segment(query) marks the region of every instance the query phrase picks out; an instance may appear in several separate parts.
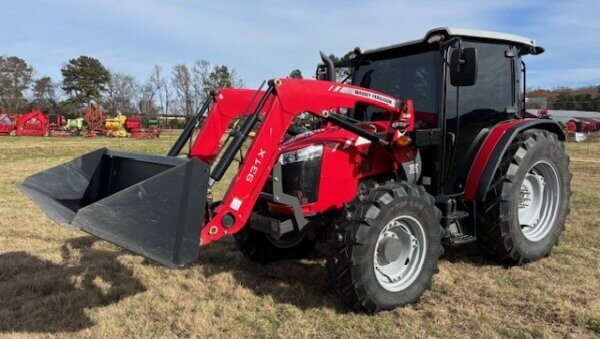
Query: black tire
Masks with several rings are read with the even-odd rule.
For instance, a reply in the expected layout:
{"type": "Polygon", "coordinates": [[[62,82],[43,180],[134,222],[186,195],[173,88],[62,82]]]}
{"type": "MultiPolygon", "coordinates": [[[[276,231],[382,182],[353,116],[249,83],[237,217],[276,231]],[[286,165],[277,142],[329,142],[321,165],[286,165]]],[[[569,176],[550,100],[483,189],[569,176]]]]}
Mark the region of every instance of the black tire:
{"type": "Polygon", "coordinates": [[[484,201],[478,204],[478,239],[484,251],[498,262],[506,264],[521,264],[533,261],[548,255],[557,243],[564,228],[566,219],[569,213],[569,202],[571,194],[570,183],[572,175],[569,170],[569,158],[564,149],[564,144],[558,140],[557,135],[544,130],[529,130],[517,136],[510,146],[496,174],[484,201]],[[519,221],[518,210],[519,206],[521,186],[525,177],[532,167],[541,161],[550,163],[556,170],[559,185],[557,189],[561,198],[557,204],[556,216],[552,223],[548,223],[548,233],[539,240],[532,241],[525,236],[519,221]]]}
{"type": "Polygon", "coordinates": [[[234,235],[235,242],[238,249],[251,261],[262,263],[267,263],[287,259],[297,259],[304,258],[314,250],[316,240],[310,238],[306,232],[301,233],[295,232],[284,235],[279,242],[268,235],[255,229],[253,229],[248,225],[243,229],[234,235]],[[291,237],[299,237],[296,239],[291,239],[291,237]],[[286,240],[289,243],[285,244],[286,240]]]}
{"type": "Polygon", "coordinates": [[[346,207],[339,219],[334,223],[328,238],[328,248],[327,267],[332,290],[349,306],[358,311],[372,313],[418,302],[423,293],[430,288],[433,275],[438,272],[438,261],[443,252],[441,241],[443,230],[439,222],[442,213],[434,206],[434,198],[421,187],[403,182],[399,183],[392,182],[372,189],[368,194],[356,199],[346,207]],[[421,269],[413,282],[401,291],[391,291],[383,287],[376,277],[374,259],[376,246],[380,233],[389,223],[400,215],[407,215],[419,221],[423,227],[426,243],[421,269]]]}

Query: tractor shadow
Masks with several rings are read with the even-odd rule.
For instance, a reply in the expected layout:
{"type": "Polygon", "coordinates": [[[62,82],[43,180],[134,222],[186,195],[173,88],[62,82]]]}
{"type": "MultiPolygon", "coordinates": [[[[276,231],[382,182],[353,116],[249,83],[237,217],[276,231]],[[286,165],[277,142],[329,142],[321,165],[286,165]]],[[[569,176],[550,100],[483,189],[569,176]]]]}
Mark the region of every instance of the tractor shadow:
{"type": "Polygon", "coordinates": [[[85,313],[86,309],[105,306],[144,291],[145,287],[134,277],[132,271],[118,262],[117,258],[121,252],[93,249],[93,243],[97,240],[89,235],[69,240],[62,248],[62,259],[60,264],[39,258],[26,252],[12,252],[0,254],[0,332],[33,332],[44,333],[73,332],[92,327],[94,323],[85,313]]]}
{"type": "Polygon", "coordinates": [[[480,267],[487,266],[503,266],[492,260],[485,254],[477,243],[473,243],[471,244],[464,245],[457,247],[444,245],[444,255],[439,259],[442,261],[447,261],[451,263],[463,263],[471,265],[480,267]]]}
{"type": "Polygon", "coordinates": [[[249,261],[239,252],[233,243],[232,239],[224,239],[224,241],[214,243],[204,248],[194,266],[200,266],[204,274],[208,277],[224,273],[232,274],[236,281],[246,288],[250,290],[257,296],[270,296],[275,303],[282,303],[292,305],[302,310],[315,308],[326,309],[332,309],[339,313],[347,313],[348,311],[331,291],[328,286],[328,279],[325,264],[325,252],[319,245],[315,252],[305,259],[299,260],[284,260],[266,264],[260,264],[249,261]]]}
{"type": "MultiPolygon", "coordinates": [[[[308,258],[300,260],[285,260],[267,264],[257,264],[246,259],[236,248],[231,239],[223,239],[223,241],[214,243],[202,249],[199,259],[192,265],[201,267],[204,274],[208,277],[224,273],[232,274],[236,281],[258,296],[270,296],[275,302],[292,305],[302,310],[312,309],[312,308],[333,310],[339,314],[352,313],[351,309],[345,306],[333,292],[329,289],[327,272],[325,266],[325,253],[326,249],[322,246],[318,246],[316,251],[308,258]]],[[[445,253],[439,260],[454,263],[463,263],[475,266],[497,266],[500,265],[488,259],[476,243],[459,247],[445,247],[445,253]]]]}

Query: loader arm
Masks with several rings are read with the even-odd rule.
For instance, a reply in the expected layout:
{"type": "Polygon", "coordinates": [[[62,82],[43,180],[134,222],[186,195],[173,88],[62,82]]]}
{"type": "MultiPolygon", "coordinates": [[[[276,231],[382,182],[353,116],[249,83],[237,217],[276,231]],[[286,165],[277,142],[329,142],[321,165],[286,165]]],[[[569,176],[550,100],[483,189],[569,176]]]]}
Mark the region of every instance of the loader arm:
{"type": "MultiPolygon", "coordinates": [[[[249,148],[244,161],[232,182],[222,202],[215,210],[214,217],[205,224],[201,231],[201,245],[205,245],[226,235],[236,233],[244,227],[252,211],[261,191],[281,153],[283,137],[295,117],[304,112],[325,118],[335,123],[336,119],[331,119],[333,110],[341,108],[352,109],[358,102],[370,105],[395,114],[399,113],[400,101],[387,95],[355,86],[323,81],[292,79],[278,79],[270,82],[268,89],[259,103],[254,114],[264,111],[264,117],[255,138],[249,148]]],[[[227,149],[224,153],[233,153],[238,150],[227,149]]],[[[213,180],[219,180],[221,175],[213,176],[213,180]]],[[[349,127],[338,124],[342,128],[350,129],[349,127]]],[[[217,164],[215,168],[220,168],[222,164],[217,164]]],[[[360,133],[356,129],[351,132],[360,133]]]]}
{"type": "Polygon", "coordinates": [[[222,137],[233,120],[245,115],[252,113],[255,109],[260,99],[264,95],[264,91],[260,91],[241,89],[222,89],[213,95],[213,104],[201,129],[193,145],[190,153],[190,157],[196,157],[208,164],[212,164],[220,150],[221,142],[222,137]]]}

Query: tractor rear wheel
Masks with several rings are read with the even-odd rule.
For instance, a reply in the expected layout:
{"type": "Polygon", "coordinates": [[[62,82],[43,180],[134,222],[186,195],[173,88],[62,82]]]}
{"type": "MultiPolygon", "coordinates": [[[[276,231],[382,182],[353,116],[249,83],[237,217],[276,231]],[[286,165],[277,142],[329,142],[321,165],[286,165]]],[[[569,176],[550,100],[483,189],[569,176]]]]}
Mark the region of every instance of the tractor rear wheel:
{"type": "Polygon", "coordinates": [[[442,213],[435,207],[434,198],[421,187],[403,182],[399,183],[391,182],[375,188],[348,205],[340,217],[333,225],[328,241],[328,249],[327,266],[332,290],[341,297],[344,302],[356,310],[372,313],[418,302],[421,296],[430,286],[433,275],[438,272],[438,261],[443,251],[441,240],[443,230],[439,222],[442,213]]]}
{"type": "Polygon", "coordinates": [[[520,264],[536,260],[549,254],[558,241],[564,228],[569,208],[571,174],[569,170],[569,158],[564,149],[564,144],[558,140],[557,135],[543,130],[528,130],[515,138],[499,167],[485,199],[478,207],[478,238],[484,250],[498,262],[512,264],[520,264]]]}
{"type": "Polygon", "coordinates": [[[261,263],[266,263],[286,259],[298,259],[306,257],[314,249],[316,240],[310,238],[307,232],[295,231],[284,235],[277,239],[263,232],[253,229],[248,225],[243,229],[234,235],[235,242],[239,250],[250,260],[261,263]]]}

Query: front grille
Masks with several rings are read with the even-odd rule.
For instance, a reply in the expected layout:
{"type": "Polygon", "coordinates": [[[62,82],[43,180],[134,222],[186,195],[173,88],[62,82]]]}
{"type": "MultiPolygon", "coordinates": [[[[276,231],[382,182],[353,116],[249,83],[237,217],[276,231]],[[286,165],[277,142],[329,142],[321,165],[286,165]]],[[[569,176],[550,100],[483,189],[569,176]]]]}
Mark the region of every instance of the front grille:
{"type": "Polygon", "coordinates": [[[282,166],[283,186],[284,193],[297,197],[302,205],[304,204],[316,202],[318,198],[318,191],[320,180],[322,158],[319,157],[311,160],[290,163],[282,166]]]}

